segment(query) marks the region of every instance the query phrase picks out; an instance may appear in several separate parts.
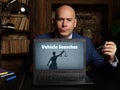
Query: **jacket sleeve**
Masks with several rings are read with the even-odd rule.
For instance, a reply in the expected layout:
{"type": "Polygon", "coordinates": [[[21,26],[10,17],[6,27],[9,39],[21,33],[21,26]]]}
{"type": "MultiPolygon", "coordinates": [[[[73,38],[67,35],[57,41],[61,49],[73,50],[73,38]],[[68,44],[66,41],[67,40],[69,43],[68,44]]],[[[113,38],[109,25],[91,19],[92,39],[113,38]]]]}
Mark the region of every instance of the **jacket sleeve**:
{"type": "Polygon", "coordinates": [[[86,39],[86,51],[87,59],[88,63],[86,64],[89,64],[93,67],[91,68],[97,69],[101,67],[104,61],[104,59],[97,51],[92,43],[93,42],[89,39],[86,39]]]}

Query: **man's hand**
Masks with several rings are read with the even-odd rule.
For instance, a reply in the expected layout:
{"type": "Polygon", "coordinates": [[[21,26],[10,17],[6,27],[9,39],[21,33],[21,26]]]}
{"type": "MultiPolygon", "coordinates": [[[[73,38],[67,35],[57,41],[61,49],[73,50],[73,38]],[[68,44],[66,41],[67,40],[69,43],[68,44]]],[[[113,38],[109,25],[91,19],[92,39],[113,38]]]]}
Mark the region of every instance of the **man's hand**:
{"type": "Polygon", "coordinates": [[[106,41],[102,50],[103,54],[107,56],[108,60],[112,60],[110,61],[113,62],[115,61],[115,55],[117,48],[115,43],[111,41],[106,41]]]}

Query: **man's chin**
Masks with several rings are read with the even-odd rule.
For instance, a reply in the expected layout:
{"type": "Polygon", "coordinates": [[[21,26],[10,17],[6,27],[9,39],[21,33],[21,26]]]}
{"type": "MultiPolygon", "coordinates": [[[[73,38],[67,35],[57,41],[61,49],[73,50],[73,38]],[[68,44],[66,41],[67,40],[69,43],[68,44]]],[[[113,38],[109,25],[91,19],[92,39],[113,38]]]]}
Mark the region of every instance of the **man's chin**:
{"type": "Polygon", "coordinates": [[[65,34],[61,34],[60,37],[62,38],[66,38],[70,36],[66,34],[65,34]]]}

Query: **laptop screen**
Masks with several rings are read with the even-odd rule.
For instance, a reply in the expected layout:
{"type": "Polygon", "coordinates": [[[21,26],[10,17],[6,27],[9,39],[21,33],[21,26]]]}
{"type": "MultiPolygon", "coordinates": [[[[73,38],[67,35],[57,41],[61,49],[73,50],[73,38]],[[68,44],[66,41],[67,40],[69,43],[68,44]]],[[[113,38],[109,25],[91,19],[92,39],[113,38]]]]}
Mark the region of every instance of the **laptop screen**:
{"type": "Polygon", "coordinates": [[[84,39],[35,39],[34,42],[34,74],[36,74],[38,72],[44,73],[44,72],[48,74],[52,72],[53,73],[59,72],[60,73],[64,73],[62,72],[69,73],[74,73],[78,72],[83,73],[85,72],[85,66],[86,68],[85,61],[86,63],[85,56],[86,51],[85,49],[86,45],[84,44],[86,44],[84,39]]]}

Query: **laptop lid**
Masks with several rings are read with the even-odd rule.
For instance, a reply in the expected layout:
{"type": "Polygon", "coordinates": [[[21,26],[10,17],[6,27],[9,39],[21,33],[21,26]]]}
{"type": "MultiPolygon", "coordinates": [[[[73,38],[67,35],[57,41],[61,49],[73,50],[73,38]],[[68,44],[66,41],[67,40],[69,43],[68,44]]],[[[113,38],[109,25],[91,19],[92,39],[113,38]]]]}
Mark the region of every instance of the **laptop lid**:
{"type": "Polygon", "coordinates": [[[86,71],[85,73],[86,64],[85,66],[86,61],[85,57],[86,53],[86,43],[85,39],[34,39],[34,67],[33,80],[33,84],[36,85],[69,85],[80,84],[84,83],[85,79],[86,71]]]}

